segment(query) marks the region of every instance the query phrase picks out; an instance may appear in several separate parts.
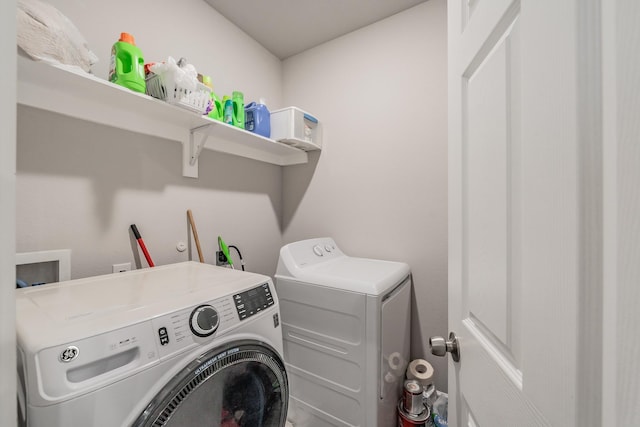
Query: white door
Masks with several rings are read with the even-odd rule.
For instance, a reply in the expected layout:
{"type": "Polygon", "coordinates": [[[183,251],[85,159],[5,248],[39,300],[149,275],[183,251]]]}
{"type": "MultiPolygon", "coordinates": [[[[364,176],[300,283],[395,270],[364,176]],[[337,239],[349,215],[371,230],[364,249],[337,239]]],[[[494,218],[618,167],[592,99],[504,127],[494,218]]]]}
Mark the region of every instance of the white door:
{"type": "Polygon", "coordinates": [[[601,378],[601,275],[601,194],[597,191],[602,180],[598,151],[599,93],[597,39],[599,35],[597,21],[599,0],[452,0],[448,1],[449,74],[449,326],[459,336],[461,357],[459,363],[449,359],[449,424],[455,426],[499,427],[599,425],[601,378]],[[591,398],[595,405],[584,404],[591,398]]]}

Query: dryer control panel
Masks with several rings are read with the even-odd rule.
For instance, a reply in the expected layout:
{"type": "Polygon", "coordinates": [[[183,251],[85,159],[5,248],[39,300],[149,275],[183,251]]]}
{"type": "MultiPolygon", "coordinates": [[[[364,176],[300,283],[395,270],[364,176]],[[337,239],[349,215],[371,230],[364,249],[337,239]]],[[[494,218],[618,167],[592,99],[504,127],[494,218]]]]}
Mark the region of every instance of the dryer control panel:
{"type": "Polygon", "coordinates": [[[345,255],[336,244],[334,240],[330,238],[317,238],[291,243],[285,246],[281,250],[281,260],[279,264],[291,266],[299,268],[305,268],[324,263],[340,258],[344,258],[345,255]]]}

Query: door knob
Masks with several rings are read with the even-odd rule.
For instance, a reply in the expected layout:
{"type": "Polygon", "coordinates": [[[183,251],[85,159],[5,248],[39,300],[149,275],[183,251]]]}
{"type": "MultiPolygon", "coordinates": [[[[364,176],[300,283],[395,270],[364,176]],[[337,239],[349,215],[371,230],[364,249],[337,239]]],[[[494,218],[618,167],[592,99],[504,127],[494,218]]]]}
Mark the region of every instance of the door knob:
{"type": "Polygon", "coordinates": [[[454,362],[458,362],[460,358],[459,340],[454,332],[450,332],[448,341],[442,337],[438,336],[431,337],[429,340],[429,344],[431,349],[432,354],[441,357],[445,356],[447,352],[451,353],[454,362]]]}

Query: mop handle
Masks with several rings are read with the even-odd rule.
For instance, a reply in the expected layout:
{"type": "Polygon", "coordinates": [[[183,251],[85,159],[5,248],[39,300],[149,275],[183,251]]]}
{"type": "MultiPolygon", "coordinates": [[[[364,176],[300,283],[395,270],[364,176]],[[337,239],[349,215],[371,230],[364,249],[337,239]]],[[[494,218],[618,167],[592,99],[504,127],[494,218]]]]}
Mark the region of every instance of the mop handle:
{"type": "Polygon", "coordinates": [[[135,224],[131,224],[131,229],[144,255],[149,266],[150,267],[154,267],[154,264],[147,249],[141,236],[135,224]]]}

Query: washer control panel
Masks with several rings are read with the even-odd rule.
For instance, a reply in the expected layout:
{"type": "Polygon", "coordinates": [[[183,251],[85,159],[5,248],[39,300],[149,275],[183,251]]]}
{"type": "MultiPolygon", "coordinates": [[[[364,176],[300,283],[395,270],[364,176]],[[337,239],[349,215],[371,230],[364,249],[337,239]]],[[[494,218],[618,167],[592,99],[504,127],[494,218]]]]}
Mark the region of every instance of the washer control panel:
{"type": "Polygon", "coordinates": [[[220,321],[217,310],[212,306],[208,304],[204,304],[199,306],[192,311],[189,322],[191,331],[198,337],[207,337],[213,334],[218,328],[220,321]]]}
{"type": "Polygon", "coordinates": [[[228,296],[219,299],[207,302],[152,319],[152,323],[159,355],[162,359],[194,343],[212,339],[219,334],[239,323],[239,319],[236,315],[232,297],[228,296]]]}
{"type": "Polygon", "coordinates": [[[274,304],[274,300],[267,282],[262,285],[234,295],[233,298],[238,315],[240,320],[244,320],[266,309],[274,304]]]}

